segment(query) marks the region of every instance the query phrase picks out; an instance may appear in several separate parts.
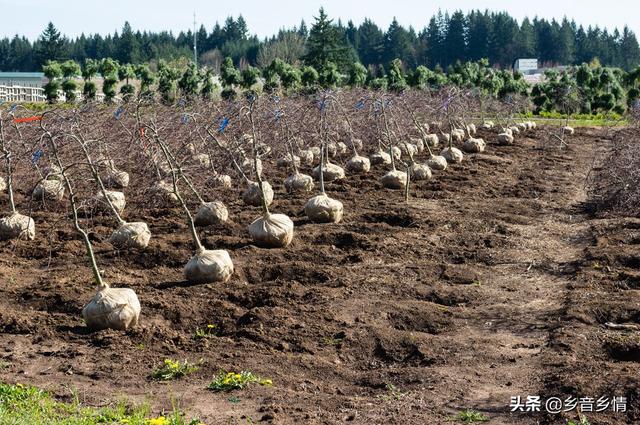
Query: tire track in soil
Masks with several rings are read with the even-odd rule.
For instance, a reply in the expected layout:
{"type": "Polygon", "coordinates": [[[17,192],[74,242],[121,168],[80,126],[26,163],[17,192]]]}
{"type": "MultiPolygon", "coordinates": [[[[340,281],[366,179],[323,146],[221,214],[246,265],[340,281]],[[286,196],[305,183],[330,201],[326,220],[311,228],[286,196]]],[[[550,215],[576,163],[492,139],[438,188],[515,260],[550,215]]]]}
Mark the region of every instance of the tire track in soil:
{"type": "MultiPolygon", "coordinates": [[[[526,217],[527,224],[507,224],[517,235],[514,248],[500,251],[501,262],[488,268],[486,281],[481,282],[480,293],[474,305],[463,314],[467,326],[457,332],[467,333],[469,348],[467,355],[456,359],[456,365],[447,364],[444,375],[458,377],[455,385],[465,389],[459,396],[442,407],[453,415],[462,410],[473,409],[485,413],[490,419],[490,424],[528,424],[567,423],[551,415],[510,412],[510,397],[521,396],[524,401],[528,395],[545,398],[558,395],[548,393],[545,383],[555,367],[561,364],[558,358],[564,354],[549,347],[555,330],[562,328],[572,271],[571,263],[583,259],[583,249],[589,244],[589,224],[586,217],[576,213],[576,206],[586,200],[584,185],[591,163],[593,140],[569,152],[559,154],[570,163],[559,173],[557,169],[545,168],[539,177],[555,184],[562,195],[550,200],[542,199],[542,208],[533,216],[526,217]]],[[[515,174],[520,167],[528,168],[536,165],[516,162],[511,167],[515,174]]],[[[477,207],[489,214],[492,206],[484,204],[477,207]]],[[[511,201],[514,206],[527,202],[513,197],[511,201]]]]}

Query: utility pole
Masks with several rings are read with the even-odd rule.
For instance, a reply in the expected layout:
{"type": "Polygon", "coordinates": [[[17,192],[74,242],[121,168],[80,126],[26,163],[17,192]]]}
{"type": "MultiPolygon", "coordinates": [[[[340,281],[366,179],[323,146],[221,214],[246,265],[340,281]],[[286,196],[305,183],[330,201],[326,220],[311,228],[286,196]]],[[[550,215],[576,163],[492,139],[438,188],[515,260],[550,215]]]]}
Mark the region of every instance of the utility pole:
{"type": "Polygon", "coordinates": [[[194,63],[197,71],[198,64],[197,43],[196,22],[196,14],[194,10],[193,33],[194,40],[193,38],[194,56],[194,63]]]}

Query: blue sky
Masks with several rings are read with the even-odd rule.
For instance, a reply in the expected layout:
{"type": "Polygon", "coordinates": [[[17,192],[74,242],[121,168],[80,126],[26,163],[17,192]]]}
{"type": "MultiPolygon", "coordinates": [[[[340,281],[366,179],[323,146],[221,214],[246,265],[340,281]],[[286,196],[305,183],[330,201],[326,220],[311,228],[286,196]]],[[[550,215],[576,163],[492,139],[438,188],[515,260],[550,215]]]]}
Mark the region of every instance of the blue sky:
{"type": "Polygon", "coordinates": [[[209,30],[218,20],[222,23],[227,16],[243,14],[252,33],[256,33],[261,37],[275,33],[280,27],[297,25],[302,17],[309,24],[320,6],[324,6],[330,17],[342,19],[345,23],[351,18],[357,25],[367,16],[386,29],[395,15],[402,25],[412,25],[419,30],[427,24],[430,16],[440,8],[451,11],[458,9],[465,11],[479,8],[492,10],[507,11],[519,20],[526,16],[562,19],[566,15],[585,25],[589,24],[622,29],[626,23],[635,33],[640,33],[640,15],[636,0],[615,0],[610,3],[591,0],[573,1],[552,0],[518,1],[496,0],[457,0],[437,1],[421,0],[369,1],[327,0],[320,1],[260,0],[239,0],[233,1],[207,0],[109,0],[0,0],[0,36],[11,36],[18,33],[34,39],[41,33],[48,21],[52,21],[65,34],[71,36],[98,32],[104,34],[121,29],[125,20],[129,21],[134,29],[149,30],[171,30],[175,32],[192,27],[193,11],[197,13],[198,27],[202,22],[209,30]]]}

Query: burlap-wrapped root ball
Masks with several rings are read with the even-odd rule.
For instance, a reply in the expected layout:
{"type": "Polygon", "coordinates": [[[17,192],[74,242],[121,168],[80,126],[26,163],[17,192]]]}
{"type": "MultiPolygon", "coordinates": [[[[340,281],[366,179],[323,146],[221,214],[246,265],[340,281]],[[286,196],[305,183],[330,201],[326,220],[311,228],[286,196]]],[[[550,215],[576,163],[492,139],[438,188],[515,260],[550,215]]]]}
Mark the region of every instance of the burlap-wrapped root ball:
{"type": "Polygon", "coordinates": [[[354,155],[346,164],[346,168],[349,172],[354,173],[365,173],[370,171],[370,165],[371,167],[370,161],[368,158],[358,155],[354,155]]]}
{"type": "Polygon", "coordinates": [[[178,198],[173,191],[173,184],[164,180],[159,180],[161,181],[156,182],[151,189],[152,196],[158,201],[168,203],[170,204],[178,202],[178,198]]]}
{"type": "Polygon", "coordinates": [[[469,138],[463,143],[462,148],[464,152],[471,153],[480,153],[485,150],[486,144],[482,138],[469,138]]]}
{"type": "Polygon", "coordinates": [[[488,130],[492,129],[495,125],[493,121],[487,120],[480,124],[480,128],[487,130],[488,130]]]}
{"type": "Polygon", "coordinates": [[[387,165],[391,164],[391,156],[386,152],[382,150],[378,150],[378,151],[371,155],[370,158],[370,163],[373,165],[387,165]]]}
{"type": "Polygon", "coordinates": [[[397,170],[393,170],[388,172],[379,179],[381,183],[385,188],[392,189],[404,189],[407,183],[407,175],[405,172],[397,170]]]}
{"type": "Polygon", "coordinates": [[[411,143],[416,146],[418,153],[422,153],[423,152],[425,148],[425,144],[423,140],[419,138],[411,138],[411,143]]]}
{"type": "Polygon", "coordinates": [[[314,164],[314,154],[312,150],[311,149],[307,149],[305,150],[301,150],[297,153],[300,159],[300,163],[306,165],[306,166],[310,166],[314,164]]]}
{"type": "Polygon", "coordinates": [[[314,186],[313,178],[306,174],[298,173],[290,176],[285,179],[284,184],[285,188],[288,193],[299,192],[308,192],[313,190],[314,186]]]}
{"type": "Polygon", "coordinates": [[[197,154],[193,156],[193,161],[203,167],[208,168],[211,164],[211,160],[209,155],[204,153],[200,154],[197,154]]]}
{"type": "Polygon", "coordinates": [[[104,183],[107,188],[122,189],[128,187],[130,179],[130,175],[126,172],[115,169],[109,169],[103,179],[104,183]]]}
{"type": "Polygon", "coordinates": [[[201,205],[194,218],[194,224],[197,226],[206,226],[224,223],[228,220],[229,213],[225,205],[221,202],[217,201],[207,202],[201,205]]]}
{"type": "Polygon", "coordinates": [[[227,251],[225,250],[202,250],[194,255],[188,262],[184,269],[184,275],[186,280],[190,283],[198,284],[207,283],[224,283],[228,281],[234,272],[234,265],[227,251]]]}
{"type": "Polygon", "coordinates": [[[287,216],[283,214],[272,214],[268,213],[257,219],[248,226],[249,233],[256,245],[268,248],[281,248],[289,245],[293,238],[293,233],[294,225],[291,219],[287,216]]]}
{"type": "Polygon", "coordinates": [[[326,151],[329,157],[333,157],[332,158],[336,156],[338,152],[338,148],[336,144],[332,142],[327,144],[326,151]]]}
{"type": "Polygon", "coordinates": [[[418,149],[417,146],[411,143],[401,143],[400,145],[400,149],[403,155],[414,156],[418,153],[418,149]]]}
{"type": "Polygon", "coordinates": [[[321,194],[310,199],[305,206],[305,213],[311,222],[322,223],[337,223],[343,218],[343,205],[340,201],[330,198],[325,194],[321,194]]]}
{"type": "Polygon", "coordinates": [[[7,217],[0,218],[0,240],[18,239],[25,240],[33,240],[35,236],[35,227],[34,220],[30,217],[15,212],[7,217]]]}
{"type": "MultiPolygon", "coordinates": [[[[329,163],[325,163],[323,171],[323,177],[324,181],[328,182],[343,179],[345,178],[345,172],[343,168],[335,164],[329,163]]],[[[313,178],[319,181],[320,177],[320,165],[319,165],[313,169],[312,174],[313,178]]]]}
{"type": "Polygon", "coordinates": [[[465,131],[462,129],[453,129],[451,133],[451,137],[452,136],[454,141],[461,141],[464,139],[465,135],[465,131]]]}
{"type": "Polygon", "coordinates": [[[432,177],[431,169],[425,164],[413,163],[410,167],[410,172],[411,180],[419,181],[422,180],[430,180],[432,177]]]}
{"type": "MultiPolygon", "coordinates": [[[[251,206],[258,207],[262,205],[259,182],[249,182],[247,187],[243,193],[242,198],[244,203],[251,206]]],[[[268,207],[273,202],[274,196],[274,192],[270,184],[266,181],[262,181],[263,188],[265,201],[268,207]]]]}
{"type": "Polygon", "coordinates": [[[399,147],[395,146],[394,145],[391,149],[391,151],[393,155],[394,160],[398,161],[401,159],[402,155],[402,151],[399,147]]]}
{"type": "Polygon", "coordinates": [[[471,123],[466,126],[467,131],[470,135],[474,135],[476,133],[477,129],[476,130],[476,125],[472,123],[471,123]]]}
{"type": "MultiPolygon", "coordinates": [[[[106,195],[116,211],[120,214],[124,211],[126,205],[126,201],[124,193],[117,191],[105,190],[106,195]]],[[[109,206],[107,201],[102,191],[95,196],[94,201],[97,209],[104,212],[110,212],[109,206]]]]}
{"type": "Polygon", "coordinates": [[[458,149],[454,147],[450,147],[452,148],[447,148],[443,150],[442,150],[440,155],[444,157],[449,163],[458,163],[462,162],[464,156],[462,152],[458,149]]]}
{"type": "MultiPolygon", "coordinates": [[[[241,168],[245,174],[250,174],[254,172],[254,160],[252,159],[246,158],[240,165],[241,168]]],[[[262,161],[259,159],[257,159],[257,171],[259,175],[262,175],[263,168],[262,165],[262,161]]]]}
{"type": "Polygon", "coordinates": [[[346,153],[348,149],[348,146],[343,142],[339,142],[337,143],[336,144],[337,150],[337,154],[341,155],[346,153]]]}
{"type": "Polygon", "coordinates": [[[287,154],[283,157],[278,159],[277,162],[277,166],[283,168],[292,166],[292,162],[293,164],[294,162],[296,167],[299,167],[301,163],[301,159],[300,157],[296,155],[287,154]]]}
{"type": "Polygon", "coordinates": [[[0,176],[0,192],[4,192],[6,190],[7,186],[7,184],[4,178],[5,177],[0,176]]]}
{"type": "Polygon", "coordinates": [[[355,138],[351,140],[352,143],[354,148],[359,151],[361,151],[363,148],[363,143],[361,139],[360,139],[355,138]]]}
{"type": "Polygon", "coordinates": [[[500,145],[511,145],[514,143],[514,139],[513,135],[505,132],[506,133],[501,133],[497,135],[497,140],[500,145]]]}
{"type": "Polygon", "coordinates": [[[569,126],[565,126],[562,128],[563,132],[564,133],[570,135],[574,135],[575,131],[573,127],[569,126]]]}
{"type": "Polygon", "coordinates": [[[132,289],[126,288],[111,288],[107,286],[99,289],[93,298],[82,310],[82,315],[86,323],[89,328],[96,331],[105,329],[126,330],[138,324],[141,308],[140,303],[136,294],[132,289]]]}
{"type": "Polygon", "coordinates": [[[437,147],[439,143],[439,139],[437,134],[427,134],[424,139],[425,142],[428,146],[432,148],[437,147]]]}
{"type": "Polygon", "coordinates": [[[512,126],[508,128],[511,130],[512,134],[519,134],[520,132],[520,130],[518,126],[512,126]]]}
{"type": "Polygon", "coordinates": [[[61,180],[62,178],[62,170],[58,165],[54,164],[50,164],[50,165],[44,168],[43,173],[45,175],[45,179],[48,180],[61,180]]]}
{"type": "Polygon", "coordinates": [[[151,237],[151,233],[146,223],[142,222],[133,222],[129,223],[124,223],[110,235],[109,241],[116,249],[120,250],[133,248],[142,249],[146,248],[148,245],[151,237]]]}
{"type": "Polygon", "coordinates": [[[220,188],[231,188],[232,184],[232,180],[229,175],[221,174],[217,174],[208,178],[206,181],[207,184],[213,187],[220,188]]]}
{"type": "Polygon", "coordinates": [[[33,196],[35,200],[39,201],[44,199],[50,201],[60,201],[64,198],[65,192],[65,188],[64,184],[62,180],[43,180],[36,186],[33,192],[33,196]]]}
{"type": "Polygon", "coordinates": [[[448,164],[446,159],[442,156],[433,155],[426,161],[426,165],[432,170],[442,171],[446,170],[448,164]]]}
{"type": "Polygon", "coordinates": [[[526,123],[519,123],[515,126],[520,130],[518,131],[523,131],[521,132],[528,130],[528,127],[526,123]]]}

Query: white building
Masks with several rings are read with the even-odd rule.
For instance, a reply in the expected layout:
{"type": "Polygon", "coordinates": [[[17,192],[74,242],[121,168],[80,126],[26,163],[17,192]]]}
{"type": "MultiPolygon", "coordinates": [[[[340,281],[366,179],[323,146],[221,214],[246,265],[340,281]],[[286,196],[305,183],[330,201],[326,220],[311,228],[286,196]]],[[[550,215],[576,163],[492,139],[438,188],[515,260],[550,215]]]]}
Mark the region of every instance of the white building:
{"type": "Polygon", "coordinates": [[[46,99],[43,88],[46,81],[43,73],[33,72],[0,72],[0,101],[5,102],[44,102],[46,99]]]}

